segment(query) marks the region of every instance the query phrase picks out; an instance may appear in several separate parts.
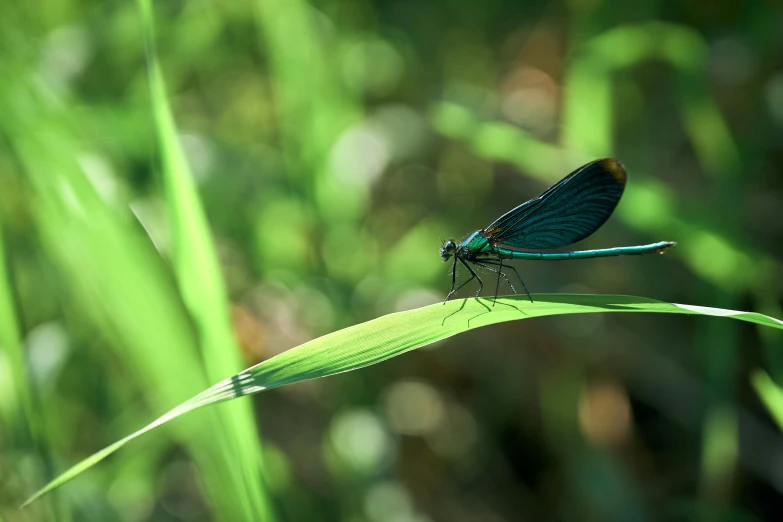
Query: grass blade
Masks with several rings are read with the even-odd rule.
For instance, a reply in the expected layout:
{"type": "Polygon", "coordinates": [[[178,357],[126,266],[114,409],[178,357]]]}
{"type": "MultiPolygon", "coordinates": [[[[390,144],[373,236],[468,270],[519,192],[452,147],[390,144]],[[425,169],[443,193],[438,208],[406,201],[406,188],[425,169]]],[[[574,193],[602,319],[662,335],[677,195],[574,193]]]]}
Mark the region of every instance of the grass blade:
{"type": "Polygon", "coordinates": [[[783,390],[764,370],[758,369],[751,375],[751,382],[759,397],[766,407],[779,428],[783,431],[783,390]]]}
{"type": "Polygon", "coordinates": [[[539,294],[534,297],[535,303],[529,303],[526,296],[499,297],[494,308],[487,299],[468,299],[432,305],[417,309],[388,315],[323,336],[285,352],[222,381],[183,403],[143,428],[95,454],[62,474],[32,496],[26,505],[77,475],[135,438],[183,414],[203,406],[306,380],[333,375],[368,366],[469,330],[502,322],[563,314],[609,312],[641,312],[701,315],[737,319],[783,330],[783,321],[761,314],[698,306],[677,304],[630,296],[562,294],[539,294]]]}
{"type": "MultiPolygon", "coordinates": [[[[173,263],[183,300],[197,328],[206,373],[214,381],[241,368],[240,353],[232,329],[226,291],[208,224],[187,160],[178,139],[176,124],[167,98],[165,84],[155,48],[154,30],[151,1],[139,0],[146,40],[150,95],[162,161],[162,170],[173,248],[173,263]]],[[[262,452],[250,405],[237,403],[218,413],[222,420],[214,429],[221,433],[217,438],[225,453],[234,457],[240,471],[229,478],[235,482],[230,489],[243,497],[244,517],[253,519],[274,520],[259,471],[262,467],[262,452]]]]}

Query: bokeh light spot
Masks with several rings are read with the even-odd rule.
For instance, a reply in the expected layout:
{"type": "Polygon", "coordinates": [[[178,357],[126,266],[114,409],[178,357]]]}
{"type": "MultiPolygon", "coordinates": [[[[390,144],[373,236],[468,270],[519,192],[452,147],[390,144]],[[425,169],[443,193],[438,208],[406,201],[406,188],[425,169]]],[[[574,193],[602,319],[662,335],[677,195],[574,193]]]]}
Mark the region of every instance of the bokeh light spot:
{"type": "Polygon", "coordinates": [[[445,420],[439,424],[438,428],[427,436],[428,443],[433,450],[442,455],[452,459],[461,459],[472,450],[478,439],[479,431],[475,417],[469,410],[457,404],[451,403],[447,405],[445,420]]]}
{"type": "Polygon", "coordinates": [[[338,457],[356,471],[368,473],[378,469],[387,462],[392,452],[392,442],[389,435],[378,416],[368,410],[350,410],[336,416],[330,430],[331,441],[338,457]]]}
{"type": "Polygon", "coordinates": [[[25,342],[27,346],[29,367],[32,375],[37,384],[47,390],[54,386],[57,378],[69,354],[69,342],[67,333],[60,323],[49,322],[34,327],[27,336],[25,342]]]}
{"type": "Polygon", "coordinates": [[[389,162],[391,153],[391,147],[386,135],[373,126],[363,122],[349,128],[340,135],[331,152],[331,166],[339,180],[354,185],[365,185],[377,179],[387,166],[389,162]]]}
{"type": "Polygon", "coordinates": [[[730,287],[742,283],[752,275],[749,270],[751,265],[747,257],[734,249],[724,238],[712,233],[702,231],[691,234],[682,244],[693,265],[702,275],[724,287],[730,287]]]}
{"type": "Polygon", "coordinates": [[[767,83],[765,88],[766,94],[766,100],[771,113],[777,120],[778,124],[783,125],[783,73],[778,73],[770,78],[767,83]]]}
{"type": "Polygon", "coordinates": [[[386,393],[385,404],[386,414],[391,428],[398,433],[409,435],[423,435],[434,431],[444,421],[444,403],[438,391],[430,385],[423,382],[404,381],[395,383],[389,387],[386,393]]]}
{"type": "Polygon", "coordinates": [[[632,413],[629,398],[624,388],[616,382],[607,381],[588,385],[583,391],[579,401],[579,420],[580,426],[586,438],[592,443],[598,446],[609,447],[618,445],[627,440],[631,432],[632,413]]]}
{"type": "Polygon", "coordinates": [[[405,63],[401,55],[391,43],[378,38],[369,38],[352,43],[344,53],[342,59],[342,71],[344,80],[349,87],[356,92],[379,96],[387,95],[397,86],[404,72],[405,63]]]}
{"type": "Polygon", "coordinates": [[[617,210],[631,225],[646,230],[659,230],[667,225],[673,213],[669,195],[663,186],[647,183],[648,184],[635,183],[632,190],[626,190],[617,210]]]}
{"type": "Polygon", "coordinates": [[[410,495],[403,485],[395,481],[384,481],[373,485],[368,491],[365,497],[365,512],[370,522],[425,522],[429,519],[416,513],[410,495]]]}

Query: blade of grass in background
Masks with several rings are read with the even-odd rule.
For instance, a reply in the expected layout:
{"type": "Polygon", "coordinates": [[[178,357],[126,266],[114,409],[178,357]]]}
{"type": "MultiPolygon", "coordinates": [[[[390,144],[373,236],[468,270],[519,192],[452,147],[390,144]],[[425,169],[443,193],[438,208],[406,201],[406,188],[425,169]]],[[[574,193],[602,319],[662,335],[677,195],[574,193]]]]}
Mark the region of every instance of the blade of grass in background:
{"type": "Polygon", "coordinates": [[[0,393],[0,412],[5,426],[24,426],[29,435],[38,432],[39,428],[35,425],[38,419],[33,413],[33,401],[18,328],[6,263],[5,247],[2,235],[2,227],[0,227],[0,348],[7,361],[9,379],[2,383],[4,393],[0,393]]]}
{"type": "Polygon", "coordinates": [[[222,381],[190,399],[136,432],[124,438],[69,469],[28,499],[25,506],[76,476],[137,437],[190,411],[211,404],[306,380],[334,375],[375,364],[415,349],[469,330],[508,321],[564,314],[610,312],[644,312],[701,315],[736,319],[783,330],[783,321],[761,314],[689,305],[676,304],[629,296],[561,294],[538,294],[530,304],[525,296],[499,297],[495,306],[491,307],[491,299],[468,299],[436,304],[413,310],[391,314],[326,335],[285,352],[222,381]]]}
{"type": "MultiPolygon", "coordinates": [[[[3,228],[0,223],[0,358],[0,371],[2,378],[0,385],[0,418],[2,418],[2,435],[17,451],[23,448],[38,454],[45,463],[46,468],[51,469],[50,453],[40,416],[36,412],[36,398],[33,393],[18,326],[18,320],[11,288],[3,235],[3,228]]],[[[67,511],[60,509],[56,502],[44,504],[48,520],[68,520],[67,511]]],[[[5,481],[21,480],[17,477],[5,477],[5,481]]],[[[21,464],[16,460],[15,465],[21,464]]]]}
{"type": "MultiPolygon", "coordinates": [[[[167,98],[165,85],[156,52],[152,9],[150,0],[139,0],[147,51],[150,91],[162,162],[162,171],[168,210],[174,267],[183,300],[197,328],[206,373],[212,381],[241,369],[240,354],[230,322],[230,313],[224,284],[208,224],[186,159],[178,138],[175,124],[167,98]]],[[[241,496],[245,520],[273,520],[272,509],[261,478],[263,466],[261,447],[250,404],[236,403],[218,412],[222,421],[214,426],[215,439],[222,447],[227,462],[232,462],[237,473],[230,475],[232,488],[237,496],[241,496]]]]}
{"type": "Polygon", "coordinates": [[[783,431],[783,388],[772,380],[770,376],[764,370],[758,369],[751,374],[751,381],[754,388],[761,399],[771,414],[781,431],[783,431]]]}
{"type": "MultiPolygon", "coordinates": [[[[67,305],[88,315],[91,323],[103,333],[106,346],[116,349],[115,356],[126,365],[138,394],[143,392],[155,408],[164,408],[189,390],[203,389],[207,382],[202,361],[193,347],[197,345],[194,333],[164,265],[148,238],[144,236],[124,204],[118,211],[114,201],[97,191],[88,178],[79,159],[88,150],[66,102],[48,89],[25,67],[17,64],[3,86],[2,125],[30,185],[33,215],[47,256],[60,272],[74,300],[67,305]]],[[[238,464],[214,435],[215,427],[223,421],[213,412],[191,418],[175,432],[193,456],[216,517],[225,520],[244,520],[250,509],[247,498],[232,486],[238,464]]]]}
{"type": "Polygon", "coordinates": [[[617,72],[633,68],[650,61],[662,61],[674,69],[681,105],[683,122],[704,170],[717,179],[734,178],[741,169],[738,148],[719,109],[710,95],[706,85],[708,52],[706,41],[692,28],[676,24],[652,22],[644,24],[623,26],[603,33],[585,42],[579,47],[566,76],[564,88],[565,98],[563,129],[563,142],[567,148],[592,156],[606,155],[611,152],[615,127],[613,102],[615,77],[617,72]],[[596,119],[596,113],[601,113],[602,117],[596,119]]]}

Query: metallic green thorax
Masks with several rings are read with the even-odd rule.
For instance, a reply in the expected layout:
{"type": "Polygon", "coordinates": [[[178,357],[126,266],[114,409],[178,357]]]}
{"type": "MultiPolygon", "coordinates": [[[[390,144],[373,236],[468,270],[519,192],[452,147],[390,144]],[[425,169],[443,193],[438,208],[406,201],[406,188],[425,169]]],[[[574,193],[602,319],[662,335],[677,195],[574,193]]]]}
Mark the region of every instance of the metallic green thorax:
{"type": "Polygon", "coordinates": [[[474,258],[480,254],[487,253],[494,249],[487,239],[482,234],[481,230],[473,233],[458,246],[458,251],[461,256],[469,259],[474,258]]]}

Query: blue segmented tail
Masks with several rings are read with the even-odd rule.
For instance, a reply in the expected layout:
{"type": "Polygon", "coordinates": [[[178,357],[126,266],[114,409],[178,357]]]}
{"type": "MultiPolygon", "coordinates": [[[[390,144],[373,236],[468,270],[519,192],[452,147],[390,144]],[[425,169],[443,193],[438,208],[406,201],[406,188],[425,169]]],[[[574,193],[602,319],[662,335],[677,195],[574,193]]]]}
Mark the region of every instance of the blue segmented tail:
{"type": "Polygon", "coordinates": [[[496,247],[491,251],[499,257],[507,259],[544,260],[556,260],[581,259],[605,257],[625,255],[639,255],[655,253],[660,254],[673,247],[676,246],[676,242],[664,241],[646,245],[623,247],[618,247],[602,249],[565,252],[523,252],[501,247],[496,247]]]}

